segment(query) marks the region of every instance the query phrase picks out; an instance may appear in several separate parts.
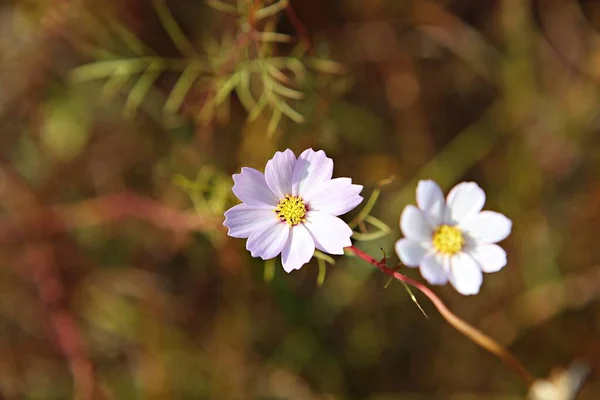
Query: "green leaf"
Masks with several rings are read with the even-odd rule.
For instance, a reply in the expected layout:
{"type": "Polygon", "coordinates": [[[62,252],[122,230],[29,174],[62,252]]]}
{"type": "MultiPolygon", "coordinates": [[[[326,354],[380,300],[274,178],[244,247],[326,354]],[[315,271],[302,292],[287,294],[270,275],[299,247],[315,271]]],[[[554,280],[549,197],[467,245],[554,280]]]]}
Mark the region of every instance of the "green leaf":
{"type": "Polygon", "coordinates": [[[198,78],[201,72],[197,65],[191,63],[184,71],[173,88],[166,101],[163,110],[164,114],[175,114],[179,109],[186,96],[198,78]]]}
{"type": "Polygon", "coordinates": [[[273,15],[285,9],[288,5],[288,0],[280,0],[280,1],[256,11],[255,18],[257,21],[273,15]]]}
{"type": "Polygon", "coordinates": [[[274,106],[289,118],[295,122],[298,123],[303,123],[305,119],[304,116],[299,113],[289,106],[285,101],[281,99],[277,99],[277,100],[274,104],[274,106]]]}
{"type": "Polygon", "coordinates": [[[263,111],[268,103],[267,96],[263,93],[259,98],[259,99],[257,103],[248,116],[248,121],[251,122],[255,120],[263,111]]]}
{"type": "Polygon", "coordinates": [[[247,112],[251,112],[257,104],[251,92],[250,83],[250,75],[249,71],[243,69],[239,71],[240,77],[236,92],[241,103],[247,111],[247,112]]]}
{"type": "Polygon", "coordinates": [[[220,88],[216,94],[213,100],[214,104],[218,105],[227,99],[232,91],[238,84],[240,80],[240,73],[236,72],[228,78],[225,82],[220,88]]]}
{"type": "Polygon", "coordinates": [[[208,0],[207,5],[214,9],[218,11],[224,12],[226,13],[237,14],[238,12],[236,7],[230,4],[217,0],[208,0]]]}
{"type": "Polygon", "coordinates": [[[314,257],[320,260],[322,260],[332,265],[335,265],[335,261],[333,258],[326,254],[318,250],[315,250],[314,255],[314,257]]]}
{"type": "Polygon", "coordinates": [[[130,92],[124,107],[123,114],[127,117],[132,117],[158,77],[162,71],[162,63],[156,62],[151,64],[134,86],[130,92]]]}
{"type": "Polygon", "coordinates": [[[326,274],[326,264],[324,260],[320,258],[317,258],[318,268],[319,270],[317,280],[317,284],[320,288],[322,286],[325,280],[326,274]]]}
{"type": "Polygon", "coordinates": [[[274,134],[281,120],[282,114],[282,113],[279,108],[277,108],[273,110],[270,122],[269,123],[267,130],[267,136],[270,137],[274,134]]]}
{"type": "Polygon", "coordinates": [[[275,259],[270,259],[265,261],[264,265],[263,276],[265,282],[270,282],[273,280],[275,273],[275,259]]]}
{"type": "Polygon", "coordinates": [[[196,49],[183,32],[167,6],[165,0],[152,0],[153,5],[161,23],[170,38],[182,55],[193,58],[197,55],[196,49]]]}

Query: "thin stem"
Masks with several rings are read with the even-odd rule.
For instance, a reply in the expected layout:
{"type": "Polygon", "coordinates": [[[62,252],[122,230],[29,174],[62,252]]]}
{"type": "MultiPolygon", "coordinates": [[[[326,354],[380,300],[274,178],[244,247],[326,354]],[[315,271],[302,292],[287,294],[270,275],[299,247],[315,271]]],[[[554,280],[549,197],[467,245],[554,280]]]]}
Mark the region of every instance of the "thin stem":
{"type": "Polygon", "coordinates": [[[511,353],[494,340],[460,318],[450,311],[439,297],[427,287],[420,283],[388,267],[385,261],[378,261],[372,258],[371,256],[354,246],[345,248],[360,258],[378,268],[387,275],[412,286],[420,291],[431,300],[433,304],[445,320],[456,329],[481,347],[495,355],[511,368],[524,380],[528,387],[533,383],[535,379],[512,353],[511,353]]]}

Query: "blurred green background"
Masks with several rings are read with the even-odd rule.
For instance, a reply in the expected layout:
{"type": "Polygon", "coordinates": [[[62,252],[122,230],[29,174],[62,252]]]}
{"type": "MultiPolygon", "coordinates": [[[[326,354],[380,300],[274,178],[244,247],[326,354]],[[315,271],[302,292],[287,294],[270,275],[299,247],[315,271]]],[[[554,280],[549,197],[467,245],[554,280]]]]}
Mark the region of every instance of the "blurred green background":
{"type": "MultiPolygon", "coordinates": [[[[447,325],[424,296],[416,295],[430,319],[425,318],[398,282],[384,288],[388,278],[356,257],[337,257],[320,287],[316,260],[288,276],[277,261],[273,273],[245,250],[245,241],[226,237],[222,213],[234,203],[231,175],[245,165],[261,169],[276,150],[324,149],[335,162],[335,176],[350,176],[370,195],[382,179],[397,178],[385,187],[372,213],[393,228],[392,234],[357,245],[379,259],[382,249],[392,255],[401,209],[413,201],[416,182],[423,177],[438,181],[446,191],[461,180],[476,180],[488,194],[486,208],[503,212],[514,221],[513,234],[504,243],[510,262],[500,273],[486,275],[478,296],[461,297],[450,286],[433,288],[454,312],[507,346],[539,378],[579,357],[594,366],[600,364],[600,135],[600,3],[593,0],[378,0],[218,1],[188,0],[11,0],[0,4],[0,399],[283,399],[312,400],[522,399],[527,391],[515,373],[447,325]]],[[[600,380],[593,374],[580,399],[600,399],[600,380]]],[[[406,273],[420,280],[417,270],[406,273]]]]}

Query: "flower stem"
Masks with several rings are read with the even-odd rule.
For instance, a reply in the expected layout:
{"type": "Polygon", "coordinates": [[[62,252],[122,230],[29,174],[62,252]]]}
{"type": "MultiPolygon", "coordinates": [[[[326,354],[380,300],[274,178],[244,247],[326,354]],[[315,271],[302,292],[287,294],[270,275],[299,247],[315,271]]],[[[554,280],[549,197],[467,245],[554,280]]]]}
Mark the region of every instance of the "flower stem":
{"type": "Polygon", "coordinates": [[[475,343],[499,358],[507,365],[511,368],[524,380],[528,387],[533,383],[535,379],[514,355],[494,340],[460,318],[449,310],[443,302],[436,294],[423,284],[408,277],[388,267],[385,261],[378,261],[366,253],[354,246],[345,248],[361,259],[375,266],[387,275],[412,286],[417,289],[430,299],[433,304],[445,320],[458,331],[462,333],[475,343]]]}

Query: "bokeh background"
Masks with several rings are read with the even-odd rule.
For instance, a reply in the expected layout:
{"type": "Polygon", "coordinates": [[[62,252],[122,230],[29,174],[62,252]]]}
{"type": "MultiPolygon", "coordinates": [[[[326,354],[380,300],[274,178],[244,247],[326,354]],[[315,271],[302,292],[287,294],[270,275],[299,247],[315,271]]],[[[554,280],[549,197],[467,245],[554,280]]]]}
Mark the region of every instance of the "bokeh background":
{"type": "MultiPolygon", "coordinates": [[[[417,179],[432,178],[446,190],[462,180],[476,180],[487,192],[487,208],[503,212],[514,221],[513,233],[504,243],[510,262],[501,272],[486,276],[480,294],[465,298],[449,287],[433,288],[453,311],[505,345],[539,378],[579,357],[593,366],[600,365],[600,118],[600,3],[593,0],[348,0],[344,1],[188,0],[11,0],[0,4],[0,399],[287,399],[302,400],[523,399],[527,389],[512,371],[447,325],[423,295],[415,294],[429,319],[422,314],[403,287],[355,257],[337,257],[320,286],[316,261],[288,275],[279,266],[251,258],[243,241],[225,236],[222,213],[234,203],[231,175],[245,165],[261,169],[276,150],[324,149],[335,161],[335,176],[348,176],[365,187],[366,198],[390,177],[371,213],[393,229],[373,240],[356,243],[378,259],[385,249],[394,264],[393,243],[399,236],[398,219],[403,206],[413,202],[417,179]]],[[[593,374],[580,399],[600,399],[599,376],[593,374]]],[[[417,270],[406,273],[420,280],[417,270]]]]}

